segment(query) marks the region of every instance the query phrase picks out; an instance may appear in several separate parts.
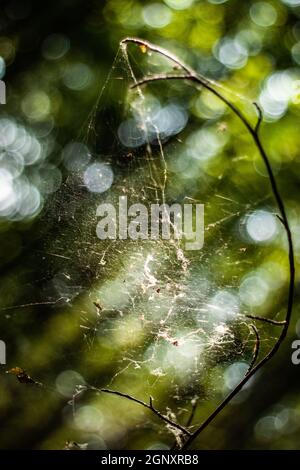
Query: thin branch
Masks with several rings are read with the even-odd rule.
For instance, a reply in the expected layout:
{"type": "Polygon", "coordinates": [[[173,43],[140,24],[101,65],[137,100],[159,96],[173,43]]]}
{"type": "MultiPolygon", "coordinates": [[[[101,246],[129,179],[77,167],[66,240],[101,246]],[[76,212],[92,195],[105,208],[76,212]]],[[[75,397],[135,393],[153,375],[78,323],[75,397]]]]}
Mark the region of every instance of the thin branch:
{"type": "Polygon", "coordinates": [[[279,216],[281,215],[276,214],[276,216],[283,226],[285,227],[285,225],[284,220],[279,216]]]}
{"type": "Polygon", "coordinates": [[[193,399],[192,402],[192,408],[190,414],[186,423],[186,427],[188,427],[192,424],[196,411],[198,403],[199,402],[195,399],[193,399]]]}
{"type": "Polygon", "coordinates": [[[258,113],[258,119],[254,130],[255,130],[256,133],[258,133],[263,117],[262,111],[259,105],[255,102],[253,104],[255,107],[258,113]]]}
{"type": "Polygon", "coordinates": [[[176,57],[175,55],[171,53],[167,50],[161,47],[155,45],[145,40],[139,38],[131,37],[126,37],[128,38],[124,38],[120,43],[120,46],[126,45],[129,43],[136,44],[140,46],[146,47],[146,49],[150,50],[159,54],[174,63],[189,74],[193,74],[193,70],[176,57]]]}
{"type": "MultiPolygon", "coordinates": [[[[243,123],[246,127],[249,132],[253,134],[254,130],[248,120],[240,110],[217,90],[215,89],[213,84],[209,81],[200,75],[195,72],[189,72],[186,74],[158,74],[147,77],[144,77],[132,85],[131,84],[131,89],[153,82],[163,80],[163,81],[170,80],[188,80],[195,83],[198,86],[204,87],[217,97],[228,107],[234,112],[243,123]]],[[[181,67],[185,70],[185,67],[181,67]]]]}
{"type": "Polygon", "coordinates": [[[251,315],[249,314],[250,315],[245,315],[247,318],[260,321],[271,324],[275,326],[283,326],[286,324],[286,320],[280,321],[275,320],[263,317],[251,315]]]}
{"type": "Polygon", "coordinates": [[[148,77],[144,77],[135,83],[130,86],[131,90],[136,88],[152,82],[159,81],[164,80],[162,81],[171,80],[177,80],[182,79],[191,80],[191,75],[189,74],[171,74],[163,73],[165,74],[160,74],[152,75],[148,77]]]}
{"type": "Polygon", "coordinates": [[[251,362],[247,371],[245,375],[249,375],[247,374],[251,371],[255,364],[259,354],[260,346],[260,340],[259,333],[255,325],[250,325],[256,337],[256,339],[253,351],[253,356],[251,362]]]}
{"type": "MultiPolygon", "coordinates": [[[[190,402],[192,403],[192,407],[190,413],[186,422],[185,427],[188,428],[192,424],[195,414],[198,404],[198,402],[196,398],[195,398],[190,402]]],[[[174,443],[170,448],[170,450],[174,450],[177,449],[178,445],[178,441],[176,439],[174,443]]]]}
{"type": "MultiPolygon", "coordinates": [[[[256,102],[255,106],[259,114],[257,123],[254,127],[240,110],[217,90],[214,87],[213,83],[203,77],[187,66],[176,56],[161,48],[141,39],[135,38],[126,38],[120,44],[125,46],[129,43],[133,43],[141,45],[167,58],[180,67],[187,73],[183,76],[176,76],[180,80],[189,80],[199,86],[204,87],[226,104],[241,121],[251,136],[258,151],[266,167],[272,192],[279,210],[279,216],[285,229],[288,245],[289,271],[289,286],[285,321],[280,335],[272,349],[257,363],[239,383],[217,407],[211,414],[193,434],[187,438],[181,449],[185,449],[190,446],[199,435],[239,392],[255,373],[263,367],[266,363],[272,359],[280,347],[287,334],[290,322],[292,311],[294,295],[295,270],[293,241],[284,203],[277,185],[270,162],[262,144],[258,133],[262,118],[262,110],[256,102]]],[[[151,82],[151,77],[146,77],[139,82],[137,86],[151,82]]],[[[160,78],[160,80],[169,80],[168,75],[164,78],[160,78]]],[[[158,76],[152,77],[158,82],[158,76]]],[[[176,79],[173,75],[170,79],[176,79]]]]}
{"type": "Polygon", "coordinates": [[[87,390],[91,390],[100,393],[105,393],[119,396],[125,398],[138,404],[146,408],[151,411],[162,420],[171,426],[180,430],[184,434],[189,436],[193,434],[184,427],[168,418],[155,408],[153,404],[153,399],[150,395],[149,404],[130,395],[118,391],[107,389],[100,389],[92,386],[88,386],[87,390]]]}

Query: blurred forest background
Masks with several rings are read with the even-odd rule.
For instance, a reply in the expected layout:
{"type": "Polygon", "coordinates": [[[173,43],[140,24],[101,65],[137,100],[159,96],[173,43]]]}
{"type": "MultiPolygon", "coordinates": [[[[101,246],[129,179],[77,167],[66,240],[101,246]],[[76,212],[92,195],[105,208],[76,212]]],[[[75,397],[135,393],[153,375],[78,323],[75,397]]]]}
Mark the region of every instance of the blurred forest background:
{"type": "MultiPolygon", "coordinates": [[[[247,313],[283,320],[286,307],[288,282],[287,246],[264,166],[243,126],[219,101],[204,90],[196,90],[184,83],[159,83],[143,87],[142,92],[128,92],[133,73],[140,77],[149,73],[174,71],[173,64],[144,48],[128,45],[129,61],[118,45],[125,36],[139,36],[172,51],[197,71],[227,87],[222,91],[255,122],[256,114],[251,102],[257,100],[265,113],[261,131],[292,225],[297,262],[300,256],[300,152],[300,0],[178,0],[150,1],[126,0],[65,0],[47,4],[33,0],[2,0],[0,14],[0,77],[7,85],[7,105],[0,105],[0,311],[1,339],[7,344],[7,363],[0,368],[0,449],[61,449],[72,440],[91,449],[167,449],[174,444],[174,431],[145,409],[120,397],[85,392],[72,402],[78,386],[86,384],[125,392],[147,402],[152,395],[158,410],[184,425],[194,403],[198,403],[193,425],[202,422],[245,373],[251,360],[255,339],[247,313]],[[202,252],[187,252],[172,242],[102,242],[96,238],[96,210],[98,203],[116,201],[119,195],[127,195],[131,201],[148,203],[165,198],[168,203],[194,201],[205,204],[205,244],[202,252]],[[43,386],[20,382],[6,370],[19,366],[43,386]],[[152,154],[145,142],[151,140],[152,154]]],[[[194,443],[196,449],[300,449],[300,366],[292,365],[292,341],[300,337],[299,290],[297,285],[295,304],[289,336],[278,354],[219,416],[194,443]]],[[[269,350],[278,335],[281,327],[256,323],[261,339],[261,355],[269,350]]]]}

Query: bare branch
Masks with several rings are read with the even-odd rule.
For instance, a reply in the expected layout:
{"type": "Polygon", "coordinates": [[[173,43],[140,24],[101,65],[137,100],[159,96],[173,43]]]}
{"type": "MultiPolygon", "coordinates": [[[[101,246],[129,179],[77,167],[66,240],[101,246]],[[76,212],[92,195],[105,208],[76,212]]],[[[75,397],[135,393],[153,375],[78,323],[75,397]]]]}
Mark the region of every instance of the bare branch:
{"type": "Polygon", "coordinates": [[[263,117],[262,109],[261,108],[258,104],[259,103],[254,102],[253,104],[255,107],[258,113],[258,119],[255,128],[255,132],[258,133],[263,117]]]}
{"type": "Polygon", "coordinates": [[[256,337],[256,340],[253,351],[253,355],[252,360],[247,371],[245,375],[247,376],[247,374],[251,371],[255,364],[259,354],[260,346],[260,340],[259,333],[255,325],[250,325],[256,337]]]}
{"type": "Polygon", "coordinates": [[[276,215],[276,216],[284,227],[285,227],[285,223],[281,216],[277,214],[276,215]]]}
{"type": "Polygon", "coordinates": [[[140,86],[151,83],[152,82],[158,81],[175,80],[191,80],[191,75],[189,74],[169,74],[163,73],[165,74],[158,74],[144,77],[140,80],[130,86],[131,89],[134,89],[140,86]]]}
{"type": "Polygon", "coordinates": [[[103,389],[97,388],[93,386],[88,386],[86,390],[91,390],[98,393],[105,393],[119,396],[125,398],[138,404],[150,410],[157,416],[162,420],[172,427],[179,429],[182,433],[189,436],[193,434],[184,427],[168,418],[155,408],[153,404],[153,399],[150,395],[149,404],[146,403],[128,394],[123,393],[118,391],[107,389],[103,389]]]}
{"type": "Polygon", "coordinates": [[[193,70],[174,55],[165,49],[155,45],[145,40],[138,38],[130,37],[126,37],[128,38],[124,38],[120,43],[120,46],[125,45],[129,43],[135,44],[146,47],[149,51],[155,52],[163,56],[169,60],[174,63],[190,75],[193,74],[193,70]]]}
{"type": "Polygon", "coordinates": [[[190,414],[186,423],[186,427],[189,427],[192,423],[194,418],[198,403],[197,399],[193,399],[192,402],[192,408],[190,414]]]}
{"type": "Polygon", "coordinates": [[[272,359],[280,347],[287,334],[291,318],[294,296],[295,269],[293,241],[284,203],[277,185],[270,162],[262,144],[258,133],[262,118],[262,112],[259,106],[255,104],[259,114],[257,124],[253,127],[252,125],[244,114],[230,101],[218,91],[213,83],[193,70],[182,62],[176,56],[161,48],[141,39],[135,38],[126,38],[121,42],[121,46],[130,43],[141,45],[167,58],[183,69],[186,73],[185,75],[171,76],[167,74],[160,76],[146,77],[139,82],[139,85],[152,81],[175,79],[180,80],[189,80],[197,86],[204,87],[226,104],[241,121],[251,136],[258,151],[266,167],[272,192],[279,210],[279,217],[285,229],[288,243],[289,271],[290,275],[286,314],[285,319],[281,333],[273,348],[255,365],[239,383],[217,407],[195,432],[186,439],[182,449],[189,447],[200,434],[239,392],[255,373],[263,367],[268,361],[272,359]]]}
{"type": "Polygon", "coordinates": [[[283,326],[286,324],[286,320],[280,321],[275,320],[263,317],[251,315],[249,314],[250,315],[245,315],[247,318],[260,321],[271,324],[275,326],[283,326]]]}
{"type": "MultiPolygon", "coordinates": [[[[176,56],[165,49],[139,38],[133,38],[127,37],[120,42],[120,46],[123,47],[130,43],[145,47],[149,50],[157,53],[170,60],[186,72],[186,75],[175,75],[171,76],[166,74],[161,77],[161,80],[167,80],[171,77],[170,79],[187,79],[199,85],[203,86],[225,103],[239,118],[243,123],[251,134],[255,133],[255,132],[248,120],[241,111],[215,88],[216,84],[206,77],[198,73],[188,66],[176,56]]],[[[134,85],[138,86],[142,86],[141,85],[151,81],[159,81],[159,75],[153,75],[154,80],[151,80],[151,77],[145,77],[134,85]]]]}

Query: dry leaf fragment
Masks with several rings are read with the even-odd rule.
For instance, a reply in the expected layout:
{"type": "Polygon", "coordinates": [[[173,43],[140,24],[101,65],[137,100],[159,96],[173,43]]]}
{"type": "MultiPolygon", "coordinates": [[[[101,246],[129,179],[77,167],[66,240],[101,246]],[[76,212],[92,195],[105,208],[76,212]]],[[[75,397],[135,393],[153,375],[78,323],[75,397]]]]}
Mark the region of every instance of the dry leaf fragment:
{"type": "Polygon", "coordinates": [[[19,367],[14,367],[5,372],[9,374],[15,375],[20,383],[36,383],[27,373],[23,368],[19,367]]]}

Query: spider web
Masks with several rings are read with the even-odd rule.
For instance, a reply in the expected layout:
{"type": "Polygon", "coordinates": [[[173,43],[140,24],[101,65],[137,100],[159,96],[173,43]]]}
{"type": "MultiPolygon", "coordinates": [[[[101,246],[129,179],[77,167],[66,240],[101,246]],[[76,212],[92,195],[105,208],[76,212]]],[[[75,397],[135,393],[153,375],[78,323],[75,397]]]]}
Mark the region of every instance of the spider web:
{"type": "MultiPolygon", "coordinates": [[[[121,47],[95,106],[76,140],[90,151],[86,163],[82,160],[69,171],[65,182],[48,209],[47,217],[56,229],[45,242],[44,252],[50,254],[51,289],[45,292],[46,299],[60,308],[70,307],[72,312],[77,312],[78,326],[82,333],[86,349],[96,362],[100,342],[104,358],[98,358],[105,373],[103,381],[88,372],[84,380],[145,397],[155,393],[179,415],[188,401],[196,398],[211,399],[222,396],[248,370],[256,340],[248,314],[280,318],[280,303],[276,311],[273,292],[281,288],[274,280],[275,252],[282,244],[282,231],[278,222],[272,241],[257,243],[247,232],[249,215],[265,209],[275,219],[273,202],[264,170],[249,137],[235,116],[204,89],[197,90],[184,81],[165,81],[132,88],[139,78],[159,73],[174,73],[173,63],[141,47],[121,47]],[[182,240],[99,240],[96,235],[98,205],[104,203],[118,204],[119,196],[127,196],[129,203],[205,204],[205,239],[203,249],[196,251],[186,251],[182,240]],[[100,194],[90,191],[83,176],[89,166],[97,163],[106,166],[113,175],[113,184],[100,194]],[[254,286],[259,293],[253,294],[254,286]]],[[[221,90],[255,121],[256,117],[252,102],[225,88],[221,90]]],[[[259,324],[261,350],[269,349],[278,334],[274,327],[259,324]]],[[[123,401],[120,410],[127,409],[123,401]]]]}

